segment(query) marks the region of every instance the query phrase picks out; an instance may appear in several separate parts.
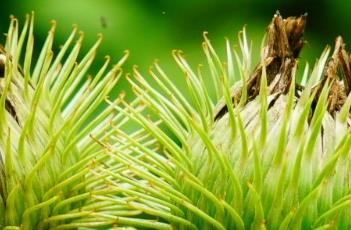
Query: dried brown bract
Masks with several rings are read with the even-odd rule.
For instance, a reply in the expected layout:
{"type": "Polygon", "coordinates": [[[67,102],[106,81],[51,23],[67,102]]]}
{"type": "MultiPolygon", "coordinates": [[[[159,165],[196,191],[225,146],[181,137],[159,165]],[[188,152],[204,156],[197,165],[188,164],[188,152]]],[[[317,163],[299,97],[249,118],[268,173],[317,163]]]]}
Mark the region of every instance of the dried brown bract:
{"type": "Polygon", "coordinates": [[[335,46],[333,54],[325,68],[323,77],[321,80],[314,88],[316,95],[317,95],[315,101],[317,100],[320,93],[322,89],[326,83],[330,84],[330,88],[328,98],[328,110],[330,114],[335,115],[335,112],[340,110],[346,99],[351,90],[351,80],[350,59],[348,54],[345,49],[345,45],[341,36],[336,38],[335,46]]]}
{"type": "MultiPolygon", "coordinates": [[[[279,13],[276,13],[273,18],[267,29],[267,35],[266,44],[263,48],[261,60],[250,77],[247,81],[248,102],[254,99],[259,94],[260,86],[260,79],[262,74],[263,68],[266,68],[267,80],[269,90],[268,94],[281,93],[286,93],[290,86],[293,74],[297,65],[297,58],[304,44],[303,37],[307,14],[302,15],[299,17],[288,17],[287,19],[283,19],[279,13]]],[[[233,101],[236,105],[239,101],[241,96],[241,89],[235,88],[232,93],[233,101]]],[[[225,114],[227,110],[226,105],[216,112],[216,119],[217,119],[225,114]]]]}

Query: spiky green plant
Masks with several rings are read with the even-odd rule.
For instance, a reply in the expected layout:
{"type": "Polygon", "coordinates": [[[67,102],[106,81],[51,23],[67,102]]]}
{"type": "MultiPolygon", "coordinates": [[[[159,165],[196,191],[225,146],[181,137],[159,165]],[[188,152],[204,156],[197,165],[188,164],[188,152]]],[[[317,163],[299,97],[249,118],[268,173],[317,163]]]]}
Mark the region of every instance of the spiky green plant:
{"type": "Polygon", "coordinates": [[[94,78],[84,80],[102,37],[78,63],[77,57],[83,38],[82,33],[69,53],[68,49],[77,33],[76,27],[55,58],[52,51],[55,23],[50,31],[35,65],[32,64],[33,43],[33,16],[28,16],[21,34],[16,19],[12,18],[4,50],[0,54],[0,126],[1,175],[0,226],[5,229],[97,229],[129,227],[163,229],[320,229],[334,228],[345,229],[351,228],[350,132],[351,80],[350,61],[341,38],[337,39],[335,50],[328,62],[329,47],[325,50],[311,72],[307,64],[300,85],[295,79],[298,56],[303,44],[302,36],[305,24],[305,16],[283,20],[280,15],[275,15],[268,29],[259,64],[251,74],[251,50],[244,31],[239,34],[239,51],[233,50],[230,42],[226,39],[226,58],[223,62],[216,53],[206,35],[203,45],[212,86],[206,86],[206,75],[201,66],[194,72],[179,50],[172,53],[184,74],[191,99],[187,99],[157,63],[149,70],[154,82],[147,81],[135,68],[133,78],[127,77],[137,98],[128,104],[122,94],[114,101],[107,99],[109,106],[97,115],[92,116],[122,74],[120,67],[127,54],[108,73],[109,57],[94,78]],[[132,120],[140,126],[136,131],[126,133],[121,127],[132,120]],[[215,90],[215,98],[211,98],[209,90],[215,90]]]}
{"type": "Polygon", "coordinates": [[[325,50],[311,72],[306,64],[300,85],[296,79],[297,58],[304,43],[302,39],[306,16],[284,19],[277,13],[268,28],[265,42],[261,50],[261,61],[251,74],[251,50],[244,31],[239,34],[239,52],[233,50],[230,42],[226,39],[226,59],[220,60],[205,33],[203,46],[212,78],[212,87],[216,92],[216,99],[211,98],[202,69],[193,70],[179,51],[174,51],[173,56],[184,74],[191,100],[187,99],[171,81],[169,76],[157,63],[150,69],[151,83],[135,69],[133,78],[127,77],[140,104],[132,105],[122,101],[115,109],[137,122],[159,145],[157,149],[147,147],[117,128],[111,139],[127,147],[121,151],[106,143],[102,143],[115,161],[128,169],[126,176],[118,172],[111,172],[110,182],[118,187],[121,182],[130,185],[123,195],[130,199],[129,206],[148,214],[153,218],[159,218],[157,223],[169,223],[167,227],[154,225],[155,229],[326,229],[351,229],[351,167],[350,148],[351,144],[350,125],[351,86],[350,61],[341,38],[337,39],[335,50],[328,62],[329,47],[325,50]],[[144,108],[156,115],[150,117],[140,112],[144,108]],[[234,70],[239,70],[241,80],[230,87],[237,79],[234,70]],[[164,130],[164,126],[171,131],[176,138],[171,138],[164,130]]]}
{"type": "MultiPolygon", "coordinates": [[[[118,127],[126,123],[126,118],[115,114],[111,105],[94,117],[94,113],[98,106],[103,102],[122,74],[120,67],[127,57],[127,52],[111,70],[107,71],[110,61],[109,56],[93,78],[86,79],[88,69],[92,62],[102,38],[100,34],[97,41],[81,60],[77,59],[83,40],[83,33],[80,33],[76,43],[72,44],[78,33],[76,26],[58,53],[54,55],[52,50],[56,23],[53,23],[35,65],[32,58],[34,43],[33,31],[34,14],[28,17],[20,34],[17,19],[11,17],[11,23],[6,38],[5,48],[0,50],[0,64],[2,71],[0,81],[0,137],[1,167],[0,228],[8,230],[21,229],[74,229],[86,227],[113,226],[122,224],[138,226],[154,226],[151,221],[134,218],[141,211],[129,209],[127,198],[113,198],[122,191],[106,182],[111,172],[124,172],[126,167],[119,165],[110,165],[109,156],[97,141],[111,134],[111,125],[118,127]]],[[[140,141],[141,133],[131,134],[131,138],[140,141]]]]}

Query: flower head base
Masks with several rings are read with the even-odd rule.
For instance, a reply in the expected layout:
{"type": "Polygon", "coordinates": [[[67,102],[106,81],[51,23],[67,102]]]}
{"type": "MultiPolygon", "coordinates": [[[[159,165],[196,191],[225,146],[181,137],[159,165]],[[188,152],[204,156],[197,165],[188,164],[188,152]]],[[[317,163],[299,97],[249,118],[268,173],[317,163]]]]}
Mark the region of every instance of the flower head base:
{"type": "MultiPolygon", "coordinates": [[[[130,105],[123,101],[116,109],[137,122],[150,136],[159,146],[146,147],[121,131],[116,131],[114,140],[123,139],[126,149],[122,151],[111,148],[111,152],[119,156],[115,159],[130,170],[127,183],[131,186],[126,197],[136,197],[134,208],[151,215],[150,219],[159,218],[159,223],[165,222],[177,229],[287,229],[336,227],[340,229],[351,228],[350,151],[349,113],[351,104],[350,85],[350,63],[341,38],[337,39],[335,52],[326,65],[329,49],[325,50],[311,72],[307,64],[300,84],[296,83],[295,76],[298,55],[303,45],[302,37],[307,16],[283,19],[278,13],[269,25],[265,45],[262,49],[261,62],[250,75],[250,50],[244,30],[239,36],[240,53],[232,51],[230,43],[226,40],[227,58],[223,63],[216,53],[206,35],[203,45],[215,88],[221,101],[213,102],[204,83],[203,74],[192,70],[180,52],[174,51],[173,56],[183,71],[193,100],[192,105],[173,84],[157,63],[150,69],[150,74],[161,90],[157,91],[134,69],[134,78],[129,80],[140,104],[130,105]],[[144,106],[155,113],[157,119],[153,120],[147,118],[139,112],[144,106]],[[241,80],[232,87],[235,67],[239,69],[241,80]],[[162,125],[167,126],[177,138],[172,139],[162,130],[162,125]],[[233,63],[236,58],[237,66],[233,63]]],[[[118,176],[113,179],[123,181],[118,176]]]]}

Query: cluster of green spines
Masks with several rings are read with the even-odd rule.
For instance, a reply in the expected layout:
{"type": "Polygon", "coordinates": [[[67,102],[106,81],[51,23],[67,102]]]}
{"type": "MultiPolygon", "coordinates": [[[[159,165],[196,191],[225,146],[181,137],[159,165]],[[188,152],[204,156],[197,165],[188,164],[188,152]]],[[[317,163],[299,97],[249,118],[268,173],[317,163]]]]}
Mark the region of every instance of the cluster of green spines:
{"type": "MultiPolygon", "coordinates": [[[[312,113],[311,106],[316,97],[312,88],[320,81],[330,49],[326,49],[312,71],[306,66],[303,78],[306,83],[299,99],[295,95],[295,69],[292,75],[292,83],[287,94],[268,95],[265,67],[262,72],[259,95],[252,101],[247,101],[245,84],[250,68],[250,51],[244,30],[239,37],[241,53],[233,52],[230,43],[226,40],[227,60],[222,62],[205,35],[204,49],[217,93],[216,97],[223,99],[229,111],[219,119],[214,119],[215,104],[209,94],[201,73],[193,71],[179,51],[173,51],[174,58],[184,73],[193,104],[184,98],[157,63],[149,72],[161,90],[156,90],[134,69],[134,78],[129,80],[140,104],[135,106],[131,106],[122,101],[122,105],[116,105],[116,109],[137,122],[145,130],[153,136],[162,147],[157,151],[144,149],[130,138],[129,151],[117,153],[125,159],[120,162],[128,166],[135,174],[131,181],[133,191],[137,191],[153,199],[157,197],[159,205],[151,204],[147,207],[154,210],[153,216],[160,216],[176,229],[270,229],[331,228],[346,229],[351,226],[350,160],[349,149],[351,139],[348,121],[351,98],[350,94],[344,105],[334,118],[327,111],[329,85],[325,83],[312,113]],[[241,85],[242,95],[239,104],[233,104],[229,82],[234,82],[234,65],[239,71],[242,79],[236,85],[241,85]],[[153,121],[147,118],[138,111],[142,105],[157,114],[157,119],[153,121]],[[164,132],[161,124],[166,125],[176,137],[176,142],[164,132]],[[143,163],[134,160],[143,157],[143,163]],[[274,106],[268,106],[274,99],[274,106]],[[233,57],[237,58],[235,66],[233,57]]],[[[115,139],[128,136],[119,131],[115,139]]]]}
{"type": "Polygon", "coordinates": [[[0,148],[5,177],[1,185],[0,225],[6,229],[64,229],[132,226],[138,228],[169,229],[326,229],[330,228],[347,229],[351,227],[351,189],[350,150],[351,138],[348,121],[351,99],[349,94],[341,110],[334,117],[327,112],[329,85],[325,84],[311,113],[311,106],[316,97],[312,90],[321,77],[330,51],[326,49],[312,71],[306,66],[303,77],[304,89],[298,99],[295,94],[295,71],[287,94],[269,95],[264,60],[258,97],[248,101],[247,84],[251,68],[251,50],[244,31],[239,34],[239,52],[234,50],[226,38],[226,61],[220,60],[205,33],[203,46],[216,98],[211,98],[200,66],[195,72],[179,51],[174,51],[173,56],[184,74],[191,100],[187,99],[156,62],[149,72],[153,80],[152,85],[134,68],[132,77],[126,76],[137,99],[127,104],[122,94],[114,102],[106,98],[122,74],[120,66],[125,61],[127,54],[108,72],[109,57],[93,79],[84,80],[101,40],[101,36],[80,62],[76,60],[84,37],[81,34],[69,53],[67,52],[77,33],[76,26],[55,59],[52,51],[55,23],[49,33],[36,63],[32,68],[33,36],[33,15],[27,18],[22,33],[18,33],[17,19],[12,19],[6,42],[6,72],[1,82],[0,115],[0,148]],[[233,86],[241,90],[240,102],[236,103],[232,98],[230,86],[238,80],[235,73],[240,74],[240,80],[233,86]],[[123,125],[131,121],[136,123],[141,127],[130,133],[123,132],[123,125]],[[90,120],[97,108],[105,99],[109,105],[103,111],[90,120]],[[229,110],[219,119],[215,115],[222,103],[229,110]],[[10,101],[17,115],[6,109],[6,101],[10,101]],[[172,132],[172,137],[164,130],[164,126],[172,132]]]}
{"type": "MultiPolygon", "coordinates": [[[[77,34],[76,26],[56,56],[52,50],[56,25],[54,21],[35,65],[32,64],[34,15],[28,17],[20,34],[17,19],[12,18],[6,41],[5,73],[1,81],[0,132],[2,168],[3,172],[1,188],[0,226],[5,229],[70,229],[80,227],[109,226],[122,224],[131,225],[150,225],[150,221],[130,218],[141,211],[131,210],[127,204],[127,199],[116,196],[121,193],[120,186],[112,186],[108,180],[111,172],[126,170],[121,166],[111,164],[105,148],[97,141],[107,137],[112,133],[111,126],[121,127],[127,121],[123,116],[115,114],[112,106],[107,107],[92,119],[92,116],[111,91],[122,74],[121,65],[127,58],[128,52],[122,58],[111,70],[107,71],[110,61],[109,56],[94,78],[85,79],[102,38],[100,34],[97,41],[81,60],[77,59],[84,37],[82,32],[73,46],[72,44],[77,34]]],[[[130,136],[140,141],[141,132],[130,136]]],[[[113,148],[119,148],[117,144],[113,148]]]]}

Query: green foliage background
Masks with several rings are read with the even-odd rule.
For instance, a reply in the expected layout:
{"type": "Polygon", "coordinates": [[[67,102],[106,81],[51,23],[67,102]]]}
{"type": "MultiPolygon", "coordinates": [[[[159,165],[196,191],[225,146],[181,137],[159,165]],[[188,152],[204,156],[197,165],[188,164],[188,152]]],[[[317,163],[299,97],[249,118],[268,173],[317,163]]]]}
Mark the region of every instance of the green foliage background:
{"type": "MultiPolygon", "coordinates": [[[[90,70],[92,75],[103,61],[106,54],[110,55],[115,62],[120,58],[124,50],[129,49],[130,57],[125,68],[125,72],[131,72],[132,65],[137,64],[143,74],[156,58],[160,60],[161,64],[168,73],[175,78],[178,84],[182,84],[183,79],[172,59],[171,54],[172,49],[182,49],[192,64],[205,63],[201,48],[202,32],[207,31],[216,48],[220,51],[224,48],[224,37],[236,39],[237,33],[246,24],[249,38],[253,40],[253,50],[257,51],[266,27],[275,12],[278,8],[283,16],[298,15],[307,12],[309,14],[306,34],[305,38],[308,42],[303,51],[300,62],[309,61],[312,65],[327,43],[333,46],[334,38],[339,34],[344,37],[346,44],[351,44],[351,18],[349,14],[351,10],[351,2],[347,1],[307,0],[288,1],[234,0],[179,0],[175,1],[157,0],[64,0],[57,1],[49,0],[6,0],[1,2],[0,13],[0,34],[6,33],[9,21],[9,15],[13,14],[20,19],[20,23],[24,22],[25,14],[34,10],[36,17],[35,31],[36,35],[35,40],[37,47],[41,46],[49,28],[51,19],[55,19],[58,23],[56,34],[56,49],[66,39],[70,32],[72,24],[77,24],[85,34],[85,44],[82,49],[87,50],[96,38],[96,34],[100,32],[104,33],[104,40],[97,56],[95,66],[90,70]]],[[[116,92],[127,88],[126,81],[122,79],[116,92]]],[[[253,53],[257,61],[258,51],[253,53]]],[[[4,35],[0,41],[4,43],[4,35]]]]}

